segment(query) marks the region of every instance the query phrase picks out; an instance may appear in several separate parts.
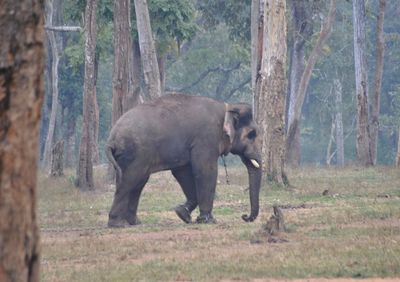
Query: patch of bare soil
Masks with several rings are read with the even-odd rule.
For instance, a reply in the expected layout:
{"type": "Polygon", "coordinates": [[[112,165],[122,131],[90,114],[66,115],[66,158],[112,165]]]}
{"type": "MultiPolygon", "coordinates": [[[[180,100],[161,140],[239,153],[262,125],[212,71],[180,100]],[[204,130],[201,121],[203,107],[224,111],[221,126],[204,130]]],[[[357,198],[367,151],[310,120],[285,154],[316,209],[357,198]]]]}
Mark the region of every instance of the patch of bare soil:
{"type": "MultiPolygon", "coordinates": [[[[359,281],[366,282],[398,282],[400,281],[400,277],[398,278],[367,278],[363,279],[343,278],[319,278],[297,279],[260,279],[248,280],[244,280],[242,281],[263,282],[361,282],[359,281]]],[[[224,282],[239,282],[242,280],[221,280],[224,282]]]]}

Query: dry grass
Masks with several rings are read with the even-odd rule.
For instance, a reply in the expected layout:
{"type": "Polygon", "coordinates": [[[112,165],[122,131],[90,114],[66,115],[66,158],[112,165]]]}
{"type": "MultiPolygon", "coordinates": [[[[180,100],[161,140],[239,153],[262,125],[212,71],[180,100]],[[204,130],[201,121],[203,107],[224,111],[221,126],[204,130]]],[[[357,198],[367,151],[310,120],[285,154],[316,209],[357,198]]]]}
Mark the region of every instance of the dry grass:
{"type": "Polygon", "coordinates": [[[293,187],[287,189],[265,185],[261,193],[261,214],[255,223],[247,224],[240,219],[241,214],[249,212],[246,171],[241,168],[229,167],[231,185],[226,185],[222,167],[213,212],[219,223],[213,225],[188,225],[181,222],[173,212],[174,206],[184,200],[183,193],[168,172],[152,176],[142,195],[139,211],[142,224],[131,228],[121,229],[105,229],[108,210],[112,202],[113,188],[103,183],[104,172],[96,170],[99,190],[93,193],[77,191],[72,184],[73,178],[49,179],[39,176],[39,218],[42,231],[42,281],[49,281],[202,281],[272,279],[276,278],[285,279],[319,277],[333,278],[342,277],[400,277],[400,172],[392,168],[383,167],[363,169],[353,167],[340,170],[308,168],[288,171],[293,187]],[[270,216],[273,204],[284,206],[283,210],[288,232],[281,235],[289,242],[283,243],[267,243],[262,232],[262,226],[270,216]],[[328,190],[327,195],[322,195],[323,190],[328,190]]]}

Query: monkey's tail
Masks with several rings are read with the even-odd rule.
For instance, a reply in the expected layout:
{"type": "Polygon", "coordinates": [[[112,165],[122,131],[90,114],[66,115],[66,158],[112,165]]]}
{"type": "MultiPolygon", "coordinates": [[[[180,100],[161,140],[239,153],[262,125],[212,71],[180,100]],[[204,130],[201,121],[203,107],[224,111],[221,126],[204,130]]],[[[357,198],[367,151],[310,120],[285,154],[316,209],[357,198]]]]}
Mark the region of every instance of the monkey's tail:
{"type": "Polygon", "coordinates": [[[105,149],[106,155],[108,159],[113,166],[116,172],[116,183],[119,183],[121,179],[122,175],[122,171],[120,167],[116,161],[113,154],[113,149],[111,145],[107,144],[105,149]]]}

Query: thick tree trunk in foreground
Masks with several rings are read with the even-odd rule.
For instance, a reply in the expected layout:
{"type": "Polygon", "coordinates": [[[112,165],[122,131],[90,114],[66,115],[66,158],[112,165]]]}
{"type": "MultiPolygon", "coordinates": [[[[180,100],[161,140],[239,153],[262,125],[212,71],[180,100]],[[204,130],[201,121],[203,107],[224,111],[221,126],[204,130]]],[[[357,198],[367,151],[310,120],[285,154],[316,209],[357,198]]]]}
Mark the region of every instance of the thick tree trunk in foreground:
{"type": "Polygon", "coordinates": [[[376,164],[377,158],[377,150],[379,127],[380,101],[382,80],[384,59],[384,30],[383,32],[384,19],[386,0],[379,0],[379,13],[377,23],[376,49],[376,65],[374,81],[374,93],[372,106],[371,119],[371,138],[370,140],[371,152],[373,164],[376,164]]]}
{"type": "Polygon", "coordinates": [[[95,131],[94,127],[96,111],[95,102],[95,59],[96,37],[97,30],[96,23],[97,0],[87,0],[85,15],[85,68],[83,112],[83,121],[81,141],[80,144],[79,159],[77,171],[77,186],[84,190],[94,190],[93,179],[93,146],[95,131]]]}
{"type": "MultiPolygon", "coordinates": [[[[331,0],[328,15],[322,25],[320,34],[318,40],[316,44],[312,50],[307,62],[300,80],[297,93],[295,102],[292,109],[288,111],[290,111],[290,119],[288,119],[287,139],[286,150],[290,151],[300,147],[299,140],[300,133],[299,132],[299,128],[300,124],[302,107],[304,102],[306,92],[311,76],[314,66],[319,58],[321,54],[322,48],[330,34],[331,29],[335,18],[336,10],[336,0],[331,0]],[[296,140],[296,135],[298,137],[296,140]]],[[[298,155],[298,161],[300,158],[298,155]]]]}
{"type": "Polygon", "coordinates": [[[258,73],[256,83],[256,119],[260,127],[262,139],[262,167],[266,170],[266,174],[269,180],[281,184],[289,184],[284,169],[285,147],[285,129],[284,122],[286,87],[286,74],[285,70],[287,53],[286,38],[286,0],[266,0],[264,15],[264,28],[262,58],[261,67],[258,73]]]}
{"type": "Polygon", "coordinates": [[[157,57],[154,40],[152,34],[149,13],[148,9],[147,0],[134,0],[136,17],[138,34],[139,38],[139,43],[141,55],[145,85],[146,89],[145,91],[147,96],[153,99],[162,95],[160,75],[158,64],[157,57]]]}
{"type": "Polygon", "coordinates": [[[366,166],[373,165],[371,150],[368,105],[368,81],[367,76],[366,45],[366,41],[365,20],[366,16],[365,11],[365,5],[364,0],[353,0],[353,17],[354,39],[354,50],[355,66],[356,88],[357,114],[357,132],[356,143],[357,157],[359,164],[366,166]]]}
{"type": "Polygon", "coordinates": [[[44,89],[43,81],[44,67],[44,61],[43,40],[44,36],[43,23],[43,1],[25,0],[16,1],[12,0],[1,1],[0,18],[0,161],[0,281],[39,281],[39,233],[36,215],[36,182],[38,137],[41,111],[44,89]]]}

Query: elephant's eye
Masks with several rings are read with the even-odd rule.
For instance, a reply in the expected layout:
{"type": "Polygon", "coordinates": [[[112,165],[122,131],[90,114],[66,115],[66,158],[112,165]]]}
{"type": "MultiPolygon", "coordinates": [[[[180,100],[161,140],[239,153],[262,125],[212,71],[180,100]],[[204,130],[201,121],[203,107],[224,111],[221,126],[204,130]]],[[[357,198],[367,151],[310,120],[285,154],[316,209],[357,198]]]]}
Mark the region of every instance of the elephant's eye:
{"type": "Polygon", "coordinates": [[[248,134],[248,136],[247,134],[248,139],[255,139],[257,135],[256,132],[256,130],[251,130],[248,134]]]}

